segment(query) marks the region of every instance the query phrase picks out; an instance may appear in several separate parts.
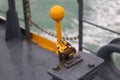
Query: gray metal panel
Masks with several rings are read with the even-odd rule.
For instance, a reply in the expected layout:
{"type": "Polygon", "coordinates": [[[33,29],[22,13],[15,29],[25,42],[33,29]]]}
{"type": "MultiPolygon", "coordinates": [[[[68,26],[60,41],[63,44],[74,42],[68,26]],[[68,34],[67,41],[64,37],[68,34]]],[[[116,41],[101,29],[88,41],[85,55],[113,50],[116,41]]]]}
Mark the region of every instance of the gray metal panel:
{"type": "MultiPolygon", "coordinates": [[[[21,40],[14,40],[16,39],[6,42],[5,41],[5,27],[4,23],[2,26],[0,23],[0,80],[51,80],[52,77],[47,73],[48,69],[59,63],[58,58],[55,54],[37,46],[36,44],[28,42],[24,40],[20,41],[21,40]]],[[[61,75],[58,74],[58,75],[67,78],[64,80],[75,80],[76,78],[84,76],[85,74],[94,69],[95,68],[91,68],[87,67],[87,64],[96,62],[95,63],[96,66],[100,65],[100,64],[104,61],[99,58],[93,55],[85,54],[80,52],[79,54],[82,56],[83,56],[84,62],[82,62],[77,65],[73,67],[68,70],[64,69],[66,70],[63,71],[69,74],[61,75]]]]}
{"type": "Polygon", "coordinates": [[[61,70],[57,71],[52,69],[52,67],[49,71],[48,69],[48,72],[51,76],[57,80],[77,80],[81,79],[94,70],[98,67],[103,63],[103,60],[100,58],[92,54],[90,54],[82,52],[78,52],[79,56],[80,54],[83,59],[84,60],[70,68],[66,69],[68,68],[62,68],[61,70]]]}
{"type": "Polygon", "coordinates": [[[58,63],[58,60],[56,55],[55,54],[37,46],[38,45],[30,42],[28,42],[24,40],[20,41],[21,40],[13,40],[6,42],[5,41],[5,25],[1,25],[0,23],[0,80],[50,80],[51,78],[52,77],[47,74],[47,69],[58,63]]]}

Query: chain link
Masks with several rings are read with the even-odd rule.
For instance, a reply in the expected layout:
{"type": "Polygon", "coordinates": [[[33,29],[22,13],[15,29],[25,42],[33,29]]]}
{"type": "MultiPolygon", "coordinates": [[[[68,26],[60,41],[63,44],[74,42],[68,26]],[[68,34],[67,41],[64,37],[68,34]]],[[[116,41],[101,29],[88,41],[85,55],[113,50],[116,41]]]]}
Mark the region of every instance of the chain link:
{"type": "MultiPolygon", "coordinates": [[[[30,20],[31,24],[32,24],[37,28],[43,32],[49,35],[50,36],[57,38],[58,37],[54,34],[50,32],[49,32],[41,27],[42,26],[37,25],[33,20],[30,20]]],[[[75,37],[63,37],[63,39],[68,40],[77,40],[78,38],[78,36],[73,36],[75,37]]]]}

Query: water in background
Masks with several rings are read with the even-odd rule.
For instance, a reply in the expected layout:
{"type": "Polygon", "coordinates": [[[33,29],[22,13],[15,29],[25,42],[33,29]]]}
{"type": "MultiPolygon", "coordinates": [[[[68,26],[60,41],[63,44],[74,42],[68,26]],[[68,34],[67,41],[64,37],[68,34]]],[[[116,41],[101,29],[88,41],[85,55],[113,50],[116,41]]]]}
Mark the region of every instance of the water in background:
{"type": "MultiPolygon", "coordinates": [[[[66,14],[65,18],[62,21],[62,26],[63,36],[71,37],[73,36],[77,36],[78,34],[78,7],[77,0],[30,0],[32,16],[32,18],[34,21],[45,29],[55,34],[55,23],[51,18],[50,20],[49,14],[49,10],[52,6],[57,4],[61,5],[65,8],[66,14]]],[[[119,6],[120,4],[120,0],[84,0],[84,19],[97,24],[108,28],[119,32],[120,28],[120,10],[119,6]]],[[[113,39],[119,36],[111,33],[100,29],[90,25],[84,23],[84,46],[95,52],[102,46],[108,43],[113,39]]],[[[16,7],[18,14],[19,12],[18,16],[23,19],[22,1],[20,0],[15,0],[16,1],[17,9],[16,7]]],[[[8,3],[7,5],[7,0],[0,0],[0,10],[7,11],[8,3]]],[[[40,31],[33,26],[32,25],[31,29],[36,32],[43,35],[44,36],[52,40],[56,41],[56,39],[45,34],[40,31]]],[[[78,41],[70,41],[74,47],[78,48],[78,41]]],[[[119,63],[120,65],[119,59],[120,61],[119,55],[115,55],[114,58],[118,65],[119,63]]],[[[23,27],[24,26],[23,22],[20,21],[20,23],[23,27]]],[[[4,14],[0,12],[0,15],[6,16],[4,14]]]]}

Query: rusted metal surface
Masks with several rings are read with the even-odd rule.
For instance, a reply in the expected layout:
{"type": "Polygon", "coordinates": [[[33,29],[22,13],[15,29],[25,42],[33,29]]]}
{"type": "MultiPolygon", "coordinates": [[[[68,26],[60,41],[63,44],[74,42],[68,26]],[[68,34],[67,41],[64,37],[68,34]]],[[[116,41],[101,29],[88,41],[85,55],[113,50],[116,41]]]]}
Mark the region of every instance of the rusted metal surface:
{"type": "MultiPolygon", "coordinates": [[[[64,67],[66,66],[62,67],[58,67],[58,70],[53,70],[55,69],[51,68],[48,70],[48,74],[52,76],[55,80],[79,80],[83,79],[84,80],[85,77],[90,74],[100,66],[103,62],[103,60],[98,57],[94,55],[83,52],[78,52],[77,54],[81,56],[78,56],[78,60],[79,58],[83,61],[81,61],[76,64],[73,64],[75,63],[68,65],[70,66],[64,67]]],[[[68,62],[71,63],[71,62],[72,61],[68,62]]],[[[74,63],[74,60],[73,61],[74,63]]]]}

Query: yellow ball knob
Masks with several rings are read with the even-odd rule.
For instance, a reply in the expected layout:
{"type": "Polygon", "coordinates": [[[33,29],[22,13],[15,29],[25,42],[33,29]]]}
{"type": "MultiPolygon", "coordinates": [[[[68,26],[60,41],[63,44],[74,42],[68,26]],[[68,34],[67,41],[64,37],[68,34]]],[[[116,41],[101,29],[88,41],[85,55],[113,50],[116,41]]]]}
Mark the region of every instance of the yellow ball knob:
{"type": "Polygon", "coordinates": [[[59,5],[54,5],[50,10],[50,16],[53,20],[58,21],[62,20],[64,17],[65,12],[63,7],[59,5]]]}

